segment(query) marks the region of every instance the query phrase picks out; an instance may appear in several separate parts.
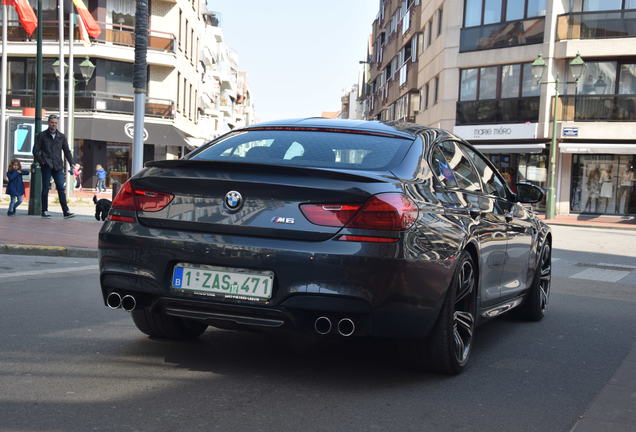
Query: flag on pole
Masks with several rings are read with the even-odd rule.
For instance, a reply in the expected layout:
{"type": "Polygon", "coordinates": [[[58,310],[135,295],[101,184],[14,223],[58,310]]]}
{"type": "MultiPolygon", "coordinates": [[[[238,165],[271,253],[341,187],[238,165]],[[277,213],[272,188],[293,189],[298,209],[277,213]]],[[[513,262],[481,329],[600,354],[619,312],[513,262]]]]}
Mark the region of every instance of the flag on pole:
{"type": "Polygon", "coordinates": [[[84,46],[88,47],[92,44],[91,43],[88,32],[85,25],[83,19],[82,21],[81,17],[77,16],[78,18],[78,24],[80,36],[84,46]]]}
{"type": "Polygon", "coordinates": [[[31,36],[36,28],[38,24],[38,20],[34,11],[27,0],[2,0],[2,4],[10,6],[14,6],[19,17],[20,23],[29,36],[31,36]]]}
{"type": "MultiPolygon", "coordinates": [[[[80,33],[82,30],[82,26],[83,24],[84,31],[88,33],[91,37],[96,38],[101,34],[101,30],[99,26],[93,17],[84,4],[83,0],[72,0],[77,10],[79,16],[80,28],[80,33]]],[[[21,1],[27,1],[25,0],[18,0],[21,1]]]]}

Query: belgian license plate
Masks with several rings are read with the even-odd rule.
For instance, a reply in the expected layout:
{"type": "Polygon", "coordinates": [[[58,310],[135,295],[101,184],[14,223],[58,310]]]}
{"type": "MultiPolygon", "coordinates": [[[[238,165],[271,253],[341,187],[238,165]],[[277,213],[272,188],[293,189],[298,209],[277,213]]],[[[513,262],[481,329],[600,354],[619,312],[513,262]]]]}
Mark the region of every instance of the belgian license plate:
{"type": "Polygon", "coordinates": [[[267,300],[271,298],[272,292],[274,273],[269,271],[258,272],[253,270],[206,266],[194,266],[187,264],[179,263],[174,268],[172,280],[172,287],[181,290],[197,292],[208,295],[217,295],[230,298],[267,300]]]}

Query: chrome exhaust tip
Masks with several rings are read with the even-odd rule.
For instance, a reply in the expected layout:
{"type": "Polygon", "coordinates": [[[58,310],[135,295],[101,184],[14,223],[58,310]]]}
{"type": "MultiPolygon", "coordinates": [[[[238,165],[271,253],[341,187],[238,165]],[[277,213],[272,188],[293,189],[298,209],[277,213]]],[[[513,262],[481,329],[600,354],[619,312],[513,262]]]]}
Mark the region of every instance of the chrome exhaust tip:
{"type": "Polygon", "coordinates": [[[327,317],[323,316],[320,316],[315,320],[314,327],[315,330],[318,334],[325,335],[331,332],[332,328],[332,324],[331,320],[327,317]]]}
{"type": "Polygon", "coordinates": [[[121,307],[122,300],[121,296],[117,293],[115,292],[111,292],[107,297],[106,302],[107,306],[112,309],[117,309],[121,307]]]}
{"type": "Polygon", "coordinates": [[[121,300],[121,306],[125,311],[130,312],[135,309],[136,305],[136,301],[134,297],[131,295],[125,295],[121,300]]]}
{"type": "Polygon", "coordinates": [[[337,327],[338,333],[342,336],[347,337],[352,335],[355,331],[355,325],[353,321],[351,319],[347,318],[343,318],[338,321],[337,327]]]}

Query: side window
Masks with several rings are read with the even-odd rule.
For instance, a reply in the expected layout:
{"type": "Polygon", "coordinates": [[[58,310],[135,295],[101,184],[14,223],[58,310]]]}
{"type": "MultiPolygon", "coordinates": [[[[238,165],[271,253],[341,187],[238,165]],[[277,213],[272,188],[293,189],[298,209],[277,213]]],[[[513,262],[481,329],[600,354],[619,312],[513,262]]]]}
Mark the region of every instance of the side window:
{"type": "Polygon", "coordinates": [[[481,179],[487,194],[498,196],[505,199],[509,195],[507,195],[505,183],[482,157],[466,146],[460,144],[460,146],[463,150],[473,162],[481,179]]]}
{"type": "Polygon", "coordinates": [[[458,186],[454,175],[446,159],[438,147],[433,149],[431,160],[432,164],[431,168],[435,176],[439,181],[444,186],[448,188],[457,188],[458,186]]]}
{"type": "Polygon", "coordinates": [[[479,177],[471,163],[465,155],[454,142],[447,141],[440,144],[439,147],[453,172],[459,188],[468,191],[481,191],[481,186],[479,177]]]}

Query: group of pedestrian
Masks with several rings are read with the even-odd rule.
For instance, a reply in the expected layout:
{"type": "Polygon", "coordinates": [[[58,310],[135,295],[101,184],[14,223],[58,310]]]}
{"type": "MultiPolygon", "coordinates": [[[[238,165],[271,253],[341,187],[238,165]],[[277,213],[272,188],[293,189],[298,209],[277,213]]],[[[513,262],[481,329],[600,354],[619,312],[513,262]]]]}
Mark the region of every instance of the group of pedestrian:
{"type": "MultiPolygon", "coordinates": [[[[80,164],[73,161],[66,136],[57,129],[59,120],[59,116],[51,114],[48,118],[48,129],[36,135],[33,150],[34,161],[40,164],[42,180],[41,207],[41,216],[46,219],[51,217],[48,211],[48,195],[52,179],[55,184],[59,200],[63,213],[64,218],[72,218],[74,215],[68,207],[65,189],[65,179],[66,175],[65,162],[72,168],[68,171],[73,175],[76,189],[82,189],[82,168],[80,164]]],[[[23,170],[20,161],[16,159],[11,159],[6,175],[8,179],[6,193],[11,197],[7,215],[12,216],[16,214],[17,207],[22,203],[26,191],[22,177],[29,174],[29,170],[23,170]]],[[[107,173],[100,164],[96,164],[97,183],[96,188],[97,193],[106,192],[106,181],[107,173]]]]}

